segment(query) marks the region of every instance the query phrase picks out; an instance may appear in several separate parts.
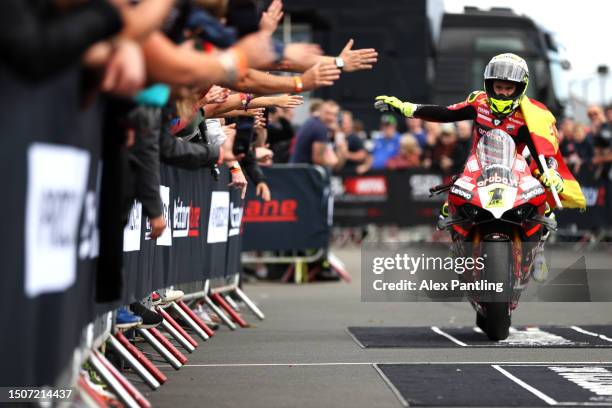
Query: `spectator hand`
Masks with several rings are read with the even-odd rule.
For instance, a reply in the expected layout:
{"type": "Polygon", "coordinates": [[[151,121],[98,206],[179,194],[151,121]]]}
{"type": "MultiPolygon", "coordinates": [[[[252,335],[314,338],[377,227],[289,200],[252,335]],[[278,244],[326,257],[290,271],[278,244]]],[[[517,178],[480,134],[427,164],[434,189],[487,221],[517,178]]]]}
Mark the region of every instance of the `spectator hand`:
{"type": "Polygon", "coordinates": [[[256,159],[259,164],[263,166],[268,166],[272,165],[273,161],[272,163],[274,153],[269,148],[265,147],[258,147],[256,148],[255,149],[255,153],[256,159]]]}
{"type": "Polygon", "coordinates": [[[275,32],[283,16],[283,5],[282,0],[273,0],[267,10],[263,12],[260,21],[260,30],[268,32],[271,34],[275,32]]]}
{"type": "Polygon", "coordinates": [[[440,160],[440,168],[445,171],[450,169],[452,167],[453,163],[453,162],[450,158],[446,156],[442,156],[440,160]]]}
{"type": "Polygon", "coordinates": [[[270,201],[271,197],[271,193],[269,188],[267,184],[265,182],[261,182],[257,184],[256,189],[256,196],[261,197],[265,202],[270,201]]]}
{"type": "Polygon", "coordinates": [[[161,215],[157,217],[150,220],[151,230],[151,231],[150,235],[151,239],[156,239],[161,236],[164,231],[166,227],[166,223],[164,218],[163,215],[161,215]]]}
{"type": "Polygon", "coordinates": [[[276,101],[275,106],[282,108],[294,108],[298,106],[303,104],[303,97],[300,95],[296,95],[284,94],[276,97],[276,101]]]}
{"type": "Polygon", "coordinates": [[[336,143],[336,151],[338,155],[344,157],[349,150],[348,149],[348,144],[344,141],[345,142],[336,143]]]}
{"type": "Polygon", "coordinates": [[[370,168],[370,163],[368,163],[366,162],[356,167],[356,173],[360,175],[366,173],[370,168]]]}
{"type": "Polygon", "coordinates": [[[322,65],[321,63],[317,63],[305,72],[302,77],[303,91],[313,90],[325,86],[331,86],[340,76],[341,71],[333,64],[328,64],[322,65]]]}
{"type": "Polygon", "coordinates": [[[132,96],[143,87],[146,78],[146,74],[144,58],[141,49],[137,43],[131,40],[120,39],[107,65],[102,84],[102,90],[108,92],[123,96],[132,96]]]}
{"type": "Polygon", "coordinates": [[[262,115],[256,115],[255,118],[253,126],[254,129],[265,129],[266,127],[266,118],[262,115]]]}
{"type": "Polygon", "coordinates": [[[228,163],[233,162],[241,160],[245,156],[242,154],[235,156],[233,152],[233,147],[235,139],[236,132],[235,128],[235,124],[224,126],[222,128],[226,136],[225,140],[221,146],[221,150],[223,151],[223,162],[228,163]]]}
{"type": "Polygon", "coordinates": [[[245,197],[248,183],[246,178],[242,172],[243,171],[232,171],[231,174],[232,181],[230,182],[228,186],[237,188],[242,190],[241,194],[241,198],[244,199],[245,197]]]}
{"type": "Polygon", "coordinates": [[[344,63],[343,71],[348,72],[352,72],[360,70],[372,69],[374,63],[376,63],[378,54],[376,50],[372,48],[355,50],[351,50],[355,40],[350,39],[340,54],[339,57],[343,59],[344,63]]]}
{"type": "Polygon", "coordinates": [[[200,100],[200,106],[203,106],[207,104],[218,104],[222,103],[226,101],[230,93],[229,89],[225,88],[215,85],[213,85],[205,95],[200,100]]]}
{"type": "Polygon", "coordinates": [[[265,112],[265,108],[250,108],[243,114],[246,116],[254,117],[255,118],[259,116],[263,116],[265,112]]]}

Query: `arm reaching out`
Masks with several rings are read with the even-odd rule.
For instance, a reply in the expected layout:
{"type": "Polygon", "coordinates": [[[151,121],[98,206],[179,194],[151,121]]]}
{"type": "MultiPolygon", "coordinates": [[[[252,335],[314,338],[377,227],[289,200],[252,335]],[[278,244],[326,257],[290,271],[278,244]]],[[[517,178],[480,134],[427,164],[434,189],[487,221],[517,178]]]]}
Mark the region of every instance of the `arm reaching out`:
{"type": "Polygon", "coordinates": [[[240,91],[266,95],[278,93],[298,93],[316,89],[325,86],[331,86],[340,76],[340,70],[333,65],[323,65],[318,63],[305,72],[302,76],[296,77],[276,76],[252,69],[249,70],[246,76],[239,81],[233,88],[240,91]]]}
{"type": "Polygon", "coordinates": [[[476,118],[476,111],[472,105],[468,104],[461,104],[457,109],[452,109],[448,107],[435,105],[421,105],[408,102],[402,102],[398,97],[382,95],[375,98],[374,108],[381,112],[390,111],[397,113],[410,118],[414,117],[433,122],[452,122],[464,120],[472,120],[476,118]]]}

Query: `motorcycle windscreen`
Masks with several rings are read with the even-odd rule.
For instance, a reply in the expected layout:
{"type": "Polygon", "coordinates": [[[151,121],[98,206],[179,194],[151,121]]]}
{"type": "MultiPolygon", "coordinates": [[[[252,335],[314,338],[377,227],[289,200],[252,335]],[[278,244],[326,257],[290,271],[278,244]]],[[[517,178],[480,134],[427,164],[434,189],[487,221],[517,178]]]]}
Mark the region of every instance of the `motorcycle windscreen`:
{"type": "Polygon", "coordinates": [[[516,152],[516,147],[513,139],[504,131],[497,129],[493,129],[483,136],[480,139],[477,146],[477,156],[483,169],[495,165],[511,169],[513,165],[516,152]]]}
{"type": "Polygon", "coordinates": [[[478,192],[483,208],[490,212],[494,217],[499,219],[508,210],[512,208],[516,198],[518,182],[512,170],[516,153],[516,148],[513,139],[506,133],[498,129],[494,129],[480,139],[477,146],[477,156],[483,170],[480,179],[478,192]]]}

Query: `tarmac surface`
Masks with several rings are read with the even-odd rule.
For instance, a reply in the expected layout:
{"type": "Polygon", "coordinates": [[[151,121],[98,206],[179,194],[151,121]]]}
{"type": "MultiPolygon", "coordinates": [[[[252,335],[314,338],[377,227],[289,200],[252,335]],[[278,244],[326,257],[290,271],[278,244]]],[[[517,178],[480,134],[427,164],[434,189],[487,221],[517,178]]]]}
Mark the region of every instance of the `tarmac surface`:
{"type": "MultiPolygon", "coordinates": [[[[443,330],[473,330],[475,313],[468,303],[365,303],[360,301],[360,251],[358,247],[332,250],[345,263],[353,279],[352,283],[338,282],[304,284],[258,283],[245,285],[245,291],[267,316],[262,322],[246,310],[241,311],[253,327],[232,331],[223,327],[207,342],[199,341],[200,347],[188,356],[189,362],[177,372],[160,359],[155,362],[168,376],[168,382],[155,392],[144,392],[154,407],[352,407],[451,406],[514,406],[585,405],[612,406],[612,352],[611,348],[580,345],[509,347],[460,347],[442,336],[432,339],[432,346],[361,347],[349,333],[347,327],[406,327],[407,334],[435,326],[443,330]],[[437,341],[446,341],[447,346],[440,346],[437,341]]],[[[513,325],[520,331],[548,326],[589,327],[587,335],[597,339],[597,344],[612,343],[612,338],[592,331],[599,326],[610,334],[612,323],[612,303],[521,303],[513,315],[513,325]]]]}

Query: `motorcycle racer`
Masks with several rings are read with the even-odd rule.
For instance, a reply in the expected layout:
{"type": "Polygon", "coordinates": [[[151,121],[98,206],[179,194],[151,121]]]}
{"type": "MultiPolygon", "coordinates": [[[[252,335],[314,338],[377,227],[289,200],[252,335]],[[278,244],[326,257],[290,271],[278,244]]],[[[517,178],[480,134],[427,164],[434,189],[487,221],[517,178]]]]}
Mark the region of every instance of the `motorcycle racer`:
{"type": "MultiPolygon", "coordinates": [[[[465,101],[448,106],[427,105],[404,102],[396,97],[383,95],[376,97],[374,107],[380,111],[392,111],[407,117],[413,117],[434,122],[452,122],[473,119],[472,152],[474,152],[480,137],[487,134],[494,129],[499,129],[509,134],[514,139],[519,153],[527,147],[535,160],[531,161],[531,170],[544,186],[556,190],[565,208],[585,208],[585,200],[580,187],[565,164],[560,154],[554,117],[543,104],[526,96],[526,92],[529,80],[529,71],[526,61],[515,54],[505,53],[493,57],[486,66],[484,72],[484,91],[478,90],[471,93],[465,101]],[[548,167],[546,172],[537,159],[540,154],[544,156],[548,167]]],[[[547,274],[541,253],[535,256],[533,275],[536,280],[544,280],[547,274]]],[[[549,192],[549,204],[554,207],[554,202],[549,192]]],[[[446,203],[442,210],[443,214],[446,203]]]]}

